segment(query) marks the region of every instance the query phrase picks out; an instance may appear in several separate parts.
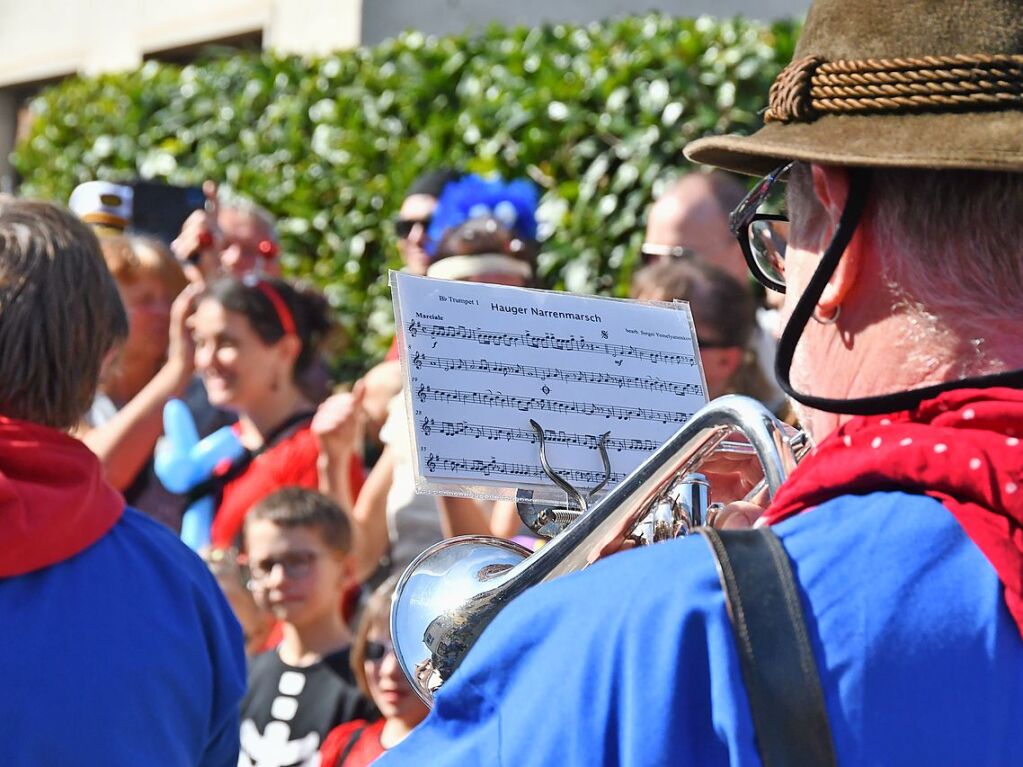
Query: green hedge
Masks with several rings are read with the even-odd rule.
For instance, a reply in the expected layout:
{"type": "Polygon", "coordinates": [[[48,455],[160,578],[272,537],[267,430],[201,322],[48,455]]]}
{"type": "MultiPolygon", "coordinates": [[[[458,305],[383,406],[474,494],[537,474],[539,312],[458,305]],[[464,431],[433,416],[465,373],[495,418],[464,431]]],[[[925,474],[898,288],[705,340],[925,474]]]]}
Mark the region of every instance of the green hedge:
{"type": "Polygon", "coordinates": [[[544,286],[620,294],[626,289],[656,181],[685,169],[680,149],[691,139],[709,133],[756,128],[770,81],[791,56],[797,25],[789,21],[770,25],[739,20],[680,19],[651,15],[580,26],[559,25],[534,28],[491,28],[481,35],[434,38],[411,32],[377,46],[314,59],[245,53],[183,67],[152,62],[133,72],[67,80],[42,92],[31,108],[38,118],[13,155],[26,194],[64,201],[77,183],[94,178],[164,177],[175,183],[194,184],[211,177],[260,202],[280,218],[287,271],[310,277],[325,288],[345,330],[337,361],[345,373],[358,373],[387,347],[392,323],[385,269],[398,263],[390,226],[405,188],[420,171],[443,163],[512,176],[527,174],[543,187],[542,218],[550,224],[539,269],[544,286]]]}

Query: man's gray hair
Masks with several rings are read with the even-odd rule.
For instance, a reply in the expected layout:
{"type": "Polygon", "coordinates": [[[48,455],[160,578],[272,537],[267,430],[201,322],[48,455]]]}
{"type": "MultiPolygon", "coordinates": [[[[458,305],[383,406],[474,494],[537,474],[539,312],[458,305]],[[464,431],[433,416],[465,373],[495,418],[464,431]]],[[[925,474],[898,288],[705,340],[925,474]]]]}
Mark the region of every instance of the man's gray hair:
{"type": "MultiPolygon", "coordinates": [[[[977,171],[909,169],[872,169],[868,207],[884,273],[877,275],[903,302],[905,307],[933,330],[946,331],[952,323],[961,339],[978,339],[972,345],[979,350],[980,340],[994,327],[1017,326],[1023,316],[1023,174],[977,171]]],[[[821,206],[813,193],[809,166],[798,162],[791,173],[789,206],[801,233],[817,233],[825,222],[821,206]]]]}
{"type": "Polygon", "coordinates": [[[233,210],[256,219],[267,228],[274,238],[278,236],[275,217],[265,208],[246,197],[225,186],[217,190],[221,208],[233,210]]]}

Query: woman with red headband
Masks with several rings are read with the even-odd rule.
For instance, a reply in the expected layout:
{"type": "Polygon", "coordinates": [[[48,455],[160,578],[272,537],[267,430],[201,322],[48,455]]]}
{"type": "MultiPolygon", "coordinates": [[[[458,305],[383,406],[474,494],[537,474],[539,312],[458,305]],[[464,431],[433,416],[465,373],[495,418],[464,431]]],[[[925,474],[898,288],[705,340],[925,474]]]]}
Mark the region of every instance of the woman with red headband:
{"type": "MultiPolygon", "coordinates": [[[[327,302],[316,290],[300,291],[283,280],[249,277],[242,279],[228,277],[210,284],[199,298],[192,322],[196,347],[195,364],[205,384],[211,404],[238,413],[238,433],[246,452],[230,466],[221,467],[212,481],[193,491],[193,495],[220,494],[211,534],[214,548],[230,548],[239,534],[249,507],[283,486],[300,486],[315,489],[341,475],[341,488],[330,487],[339,502],[350,504],[354,485],[362,473],[361,463],[353,451],[324,450],[324,481],[318,468],[321,440],[310,428],[318,403],[301,381],[317,361],[320,344],[332,326],[327,302]]],[[[350,448],[354,440],[339,440],[350,448]]]]}

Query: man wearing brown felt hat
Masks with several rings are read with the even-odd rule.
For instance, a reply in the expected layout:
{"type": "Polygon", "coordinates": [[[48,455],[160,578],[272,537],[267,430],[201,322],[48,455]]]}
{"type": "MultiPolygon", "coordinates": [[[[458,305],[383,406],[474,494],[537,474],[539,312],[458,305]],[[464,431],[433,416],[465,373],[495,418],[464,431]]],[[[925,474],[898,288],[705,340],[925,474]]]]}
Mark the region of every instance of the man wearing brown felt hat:
{"type": "Polygon", "coordinates": [[[1023,1],[821,0],[813,5],[793,61],[772,86],[764,128],[751,136],[705,137],[686,148],[689,159],[763,177],[730,218],[752,271],[769,288],[785,292],[777,373],[816,445],[764,509],[735,503],[720,517],[728,527],[760,519],[741,541],[765,541],[774,558],[760,595],[741,585],[758,561],[753,544],[716,560],[706,542],[692,537],[610,557],[575,576],[531,589],[500,614],[438,694],[433,716],[381,764],[412,764],[426,754],[431,764],[747,764],[994,765],[1023,764],[1023,342],[1023,13],[1023,1]],[[767,585],[787,562],[794,576],[783,599],[767,585]],[[720,583],[735,579],[741,587],[726,598],[720,583]],[[786,214],[770,203],[772,195],[788,201],[786,214]]]}

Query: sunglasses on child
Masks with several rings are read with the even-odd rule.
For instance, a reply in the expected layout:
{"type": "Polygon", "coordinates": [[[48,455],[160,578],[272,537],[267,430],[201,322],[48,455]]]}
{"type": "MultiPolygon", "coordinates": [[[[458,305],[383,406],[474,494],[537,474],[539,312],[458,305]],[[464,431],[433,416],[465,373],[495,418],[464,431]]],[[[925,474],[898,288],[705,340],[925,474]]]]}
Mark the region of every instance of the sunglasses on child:
{"type": "Polygon", "coordinates": [[[364,656],[366,661],[371,662],[380,662],[389,653],[394,652],[393,644],[389,642],[385,643],[370,640],[366,643],[364,656]]]}

